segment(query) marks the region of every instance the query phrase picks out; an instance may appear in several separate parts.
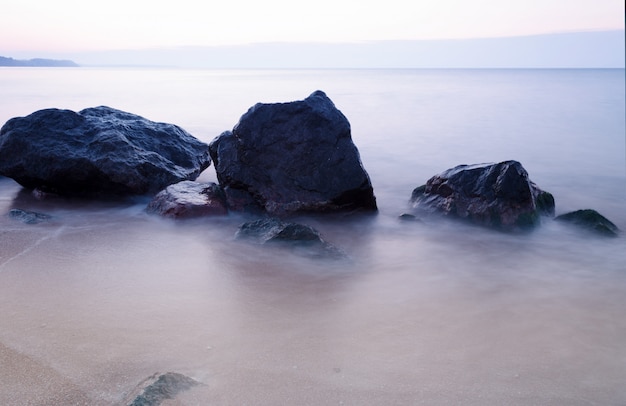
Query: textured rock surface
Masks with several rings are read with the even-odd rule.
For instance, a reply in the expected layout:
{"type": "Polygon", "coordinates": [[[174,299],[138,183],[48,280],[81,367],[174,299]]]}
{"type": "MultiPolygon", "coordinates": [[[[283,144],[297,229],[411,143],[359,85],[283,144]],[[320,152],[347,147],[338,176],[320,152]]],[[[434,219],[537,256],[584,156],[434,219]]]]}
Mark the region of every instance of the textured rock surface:
{"type": "Polygon", "coordinates": [[[49,109],[37,111],[28,116],[10,119],[0,130],[0,174],[12,178],[26,188],[64,195],[90,196],[95,195],[140,195],[157,193],[168,185],[184,180],[194,180],[210,163],[208,146],[180,128],[171,124],[153,122],[133,114],[102,106],[83,110],[77,113],[69,110],[49,109]]]}
{"type": "Polygon", "coordinates": [[[557,216],[555,220],[575,225],[583,229],[591,231],[601,235],[614,237],[618,235],[619,231],[618,227],[616,225],[596,211],[591,209],[583,209],[557,216]]]}
{"type": "Polygon", "coordinates": [[[227,211],[225,197],[220,187],[214,183],[201,183],[190,181],[184,181],[169,186],[164,190],[158,193],[148,205],[147,212],[159,214],[166,217],[177,218],[187,218],[205,216],[222,215],[226,215],[227,211]]]}
{"type": "Polygon", "coordinates": [[[506,161],[496,164],[461,165],[446,171],[429,179],[425,185],[417,188],[412,192],[411,203],[416,211],[436,212],[468,220],[481,225],[507,230],[519,228],[529,228],[539,224],[541,215],[554,216],[554,199],[550,194],[541,190],[529,179],[528,174],[518,161],[506,161]]]}
{"type": "Polygon", "coordinates": [[[202,383],[179,373],[168,372],[160,375],[158,373],[153,375],[140,384],[131,395],[131,399],[124,403],[129,406],[159,406],[165,401],[175,399],[178,394],[202,383]]]}
{"type": "Polygon", "coordinates": [[[245,223],[241,225],[236,235],[236,239],[249,239],[262,244],[274,243],[299,249],[301,253],[307,256],[337,258],[342,258],[346,256],[342,251],[333,245],[323,240],[319,232],[310,226],[289,222],[284,222],[275,218],[265,218],[245,223]]]}
{"type": "Polygon", "coordinates": [[[8,214],[12,219],[19,221],[26,224],[36,224],[49,221],[52,217],[49,215],[42,213],[30,211],[19,209],[11,209],[8,214]]]}
{"type": "Polygon", "coordinates": [[[272,215],[284,215],[299,212],[320,212],[362,210],[372,211],[377,209],[371,182],[361,162],[359,153],[351,138],[350,123],[323,92],[317,91],[302,101],[272,104],[256,104],[245,113],[232,131],[224,132],[210,144],[210,153],[214,162],[218,179],[226,194],[229,207],[234,210],[245,210],[266,212],[272,215]]]}

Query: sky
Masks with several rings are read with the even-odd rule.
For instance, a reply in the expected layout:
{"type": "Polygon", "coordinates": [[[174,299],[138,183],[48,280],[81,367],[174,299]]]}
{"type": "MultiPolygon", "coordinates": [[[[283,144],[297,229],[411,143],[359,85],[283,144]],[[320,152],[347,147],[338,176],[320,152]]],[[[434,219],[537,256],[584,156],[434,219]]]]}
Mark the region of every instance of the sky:
{"type": "Polygon", "coordinates": [[[625,8],[623,0],[347,0],[319,0],[302,2],[291,0],[224,0],[213,2],[194,0],[110,0],[99,2],[80,0],[0,0],[0,55],[9,56],[13,52],[32,52],[35,58],[37,52],[67,52],[249,44],[273,42],[305,42],[330,43],[393,40],[418,40],[492,38],[568,32],[614,30],[624,29],[625,8]]]}

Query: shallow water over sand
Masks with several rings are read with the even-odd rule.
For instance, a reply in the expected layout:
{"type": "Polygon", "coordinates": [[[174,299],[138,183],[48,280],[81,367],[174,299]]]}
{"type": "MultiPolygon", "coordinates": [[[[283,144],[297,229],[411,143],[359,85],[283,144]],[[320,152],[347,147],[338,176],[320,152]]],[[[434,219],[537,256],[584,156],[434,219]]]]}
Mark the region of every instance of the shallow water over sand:
{"type": "MultiPolygon", "coordinates": [[[[388,96],[407,100],[421,97],[417,89],[386,93],[380,89],[399,87],[406,77],[392,80],[370,73],[370,96],[343,81],[324,71],[318,79],[329,87],[326,91],[353,124],[353,134],[372,179],[381,210],[377,216],[362,218],[301,218],[296,220],[316,227],[326,239],[348,253],[347,261],[314,260],[278,247],[262,247],[234,240],[235,230],[245,220],[238,216],[175,222],[145,214],[145,201],[114,203],[54,200],[38,202],[9,179],[0,179],[0,214],[16,207],[51,214],[50,222],[28,226],[0,215],[0,404],[120,404],[139,382],[158,371],[183,373],[206,384],[179,395],[180,404],[268,405],[285,404],[334,405],[426,404],[431,405],[556,405],[623,404],[626,400],[623,378],[626,374],[626,268],[625,237],[598,239],[550,221],[530,234],[504,234],[457,223],[426,219],[420,223],[401,222],[396,218],[406,207],[411,190],[433,174],[460,163],[465,154],[476,153],[478,163],[489,155],[520,159],[539,186],[555,194],[558,212],[592,206],[626,230],[624,170],[604,171],[617,161],[613,150],[624,143],[615,139],[595,140],[598,148],[609,149],[604,160],[592,160],[586,168],[566,167],[573,155],[582,156],[586,140],[567,148],[571,154],[558,155],[554,146],[550,163],[540,158],[560,140],[548,140],[534,153],[520,141],[516,149],[496,139],[470,148],[453,148],[459,140],[427,132],[445,124],[438,121],[422,124],[426,139],[407,133],[381,132],[377,115],[397,115],[403,122],[388,125],[399,128],[416,119],[412,114],[380,109],[388,96]],[[395,135],[404,149],[388,145],[395,135]],[[595,193],[590,196],[580,192],[591,184],[595,193]]],[[[269,92],[271,83],[282,83],[275,98],[286,96],[297,75],[248,79],[255,89],[269,92]]],[[[200,123],[202,115],[198,111],[181,114],[181,122],[200,123]]],[[[175,117],[163,118],[159,104],[147,118],[178,123],[175,117]]],[[[209,140],[212,128],[200,127],[200,135],[209,140]]],[[[75,97],[86,104],[96,97],[91,94],[75,97]]],[[[592,114],[601,118],[612,114],[612,108],[592,114]]],[[[483,128],[521,119],[516,115],[483,128]]],[[[315,75],[309,72],[302,83],[314,82],[315,75]]],[[[546,125],[564,125],[560,117],[546,125]]],[[[239,115],[228,118],[227,130],[239,115]]],[[[607,130],[614,138],[620,127],[607,130]]],[[[480,72],[466,80],[480,80],[480,72]]],[[[126,104],[140,102],[138,95],[126,104]]]]}
{"type": "MultiPolygon", "coordinates": [[[[260,247],[232,240],[240,218],[212,219],[176,224],[143,214],[141,204],[122,208],[50,210],[54,221],[34,227],[2,219],[3,255],[0,266],[2,322],[0,342],[11,351],[46,368],[41,386],[53,375],[63,380],[44,393],[47,397],[56,390],[87,400],[85,404],[115,404],[141,380],[157,371],[179,371],[207,384],[181,396],[190,404],[415,404],[610,404],[626,398],[621,379],[626,375],[626,322],[622,316],[626,304],[624,264],[610,259],[623,251],[623,239],[589,245],[584,235],[571,235],[554,223],[531,235],[511,236],[452,224],[395,224],[385,217],[337,223],[305,218],[351,257],[344,261],[312,260],[279,248],[260,247]]],[[[4,400],[16,390],[30,393],[15,384],[0,391],[4,400]]],[[[20,360],[12,369],[30,368],[20,360]]]]}

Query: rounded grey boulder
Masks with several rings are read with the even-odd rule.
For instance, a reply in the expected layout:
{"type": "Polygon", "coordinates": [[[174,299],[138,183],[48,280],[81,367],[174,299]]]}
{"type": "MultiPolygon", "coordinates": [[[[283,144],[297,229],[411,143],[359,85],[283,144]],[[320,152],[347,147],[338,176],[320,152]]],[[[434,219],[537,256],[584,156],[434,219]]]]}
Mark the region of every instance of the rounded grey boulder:
{"type": "Polygon", "coordinates": [[[70,110],[50,109],[40,110],[27,116],[10,119],[0,130],[0,175],[12,178],[26,188],[69,196],[116,196],[153,194],[174,183],[185,180],[193,180],[211,164],[207,146],[179,127],[172,124],[154,122],[136,115],[103,106],[83,110],[77,113],[70,110]]]}

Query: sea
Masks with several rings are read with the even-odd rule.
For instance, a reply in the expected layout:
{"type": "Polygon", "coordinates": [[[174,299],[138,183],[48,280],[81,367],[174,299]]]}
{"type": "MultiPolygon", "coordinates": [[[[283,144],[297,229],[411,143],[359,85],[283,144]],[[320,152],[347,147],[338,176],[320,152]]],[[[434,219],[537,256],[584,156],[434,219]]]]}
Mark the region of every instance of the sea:
{"type": "MultiPolygon", "coordinates": [[[[80,68],[0,68],[0,123],[45,108],[81,109],[103,105],[137,114],[151,120],[176,124],[207,144],[224,130],[230,130],[253,104],[300,100],[322,89],[350,121],[352,137],[373,185],[380,212],[373,216],[307,216],[293,220],[317,228],[324,239],[347,253],[343,260],[312,258],[296,251],[235,240],[234,235],[246,218],[240,214],[176,222],[145,213],[145,199],[118,202],[54,199],[40,201],[9,178],[0,178],[0,371],[0,403],[18,405],[68,404],[123,405],[144,379],[156,373],[178,372],[203,384],[176,396],[180,405],[626,405],[626,95],[624,69],[276,70],[202,70],[163,68],[80,68]],[[505,233],[449,220],[399,221],[399,216],[408,211],[411,192],[431,177],[457,165],[507,161],[519,160],[535,184],[554,195],[557,215],[579,209],[595,209],[623,230],[617,238],[605,238],[544,218],[540,227],[528,233],[505,233]],[[5,215],[12,207],[50,214],[49,222],[25,225],[5,215]]],[[[217,181],[212,165],[198,178],[202,181],[217,181]]]]}

